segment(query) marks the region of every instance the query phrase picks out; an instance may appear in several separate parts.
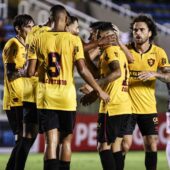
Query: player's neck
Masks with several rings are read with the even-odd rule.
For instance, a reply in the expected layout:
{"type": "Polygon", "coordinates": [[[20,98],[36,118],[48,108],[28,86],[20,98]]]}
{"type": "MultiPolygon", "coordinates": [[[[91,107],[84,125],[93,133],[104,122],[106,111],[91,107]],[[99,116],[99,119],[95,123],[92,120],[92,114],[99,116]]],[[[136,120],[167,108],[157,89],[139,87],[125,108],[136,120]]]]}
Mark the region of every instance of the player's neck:
{"type": "Polygon", "coordinates": [[[138,52],[142,54],[146,52],[150,49],[151,45],[149,42],[146,42],[142,44],[136,44],[135,42],[135,47],[137,51],[138,52]]]}
{"type": "Polygon", "coordinates": [[[18,35],[16,35],[16,37],[20,43],[22,43],[25,47],[25,40],[22,36],[18,35]]]}

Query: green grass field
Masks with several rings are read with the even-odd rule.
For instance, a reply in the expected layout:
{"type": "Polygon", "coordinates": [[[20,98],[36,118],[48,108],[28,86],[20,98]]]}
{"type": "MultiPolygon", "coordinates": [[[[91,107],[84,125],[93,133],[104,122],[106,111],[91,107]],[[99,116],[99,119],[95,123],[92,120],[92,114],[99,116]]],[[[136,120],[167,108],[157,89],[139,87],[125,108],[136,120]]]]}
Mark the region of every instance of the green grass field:
{"type": "MultiPolygon", "coordinates": [[[[99,157],[97,153],[85,152],[81,152],[83,153],[73,153],[72,158],[71,170],[102,170],[101,165],[99,159],[99,157]]],[[[126,163],[125,170],[145,170],[144,163],[144,152],[131,152],[133,151],[129,152],[126,159],[126,163]]],[[[43,164],[42,165],[43,155],[41,154],[31,154],[28,159],[25,170],[42,170],[43,164]]],[[[158,157],[158,166],[157,170],[168,170],[168,167],[166,159],[165,152],[159,152],[158,157]]],[[[8,159],[9,155],[5,154],[1,154],[0,157],[0,170],[4,170],[5,168],[6,163],[8,159]]]]}

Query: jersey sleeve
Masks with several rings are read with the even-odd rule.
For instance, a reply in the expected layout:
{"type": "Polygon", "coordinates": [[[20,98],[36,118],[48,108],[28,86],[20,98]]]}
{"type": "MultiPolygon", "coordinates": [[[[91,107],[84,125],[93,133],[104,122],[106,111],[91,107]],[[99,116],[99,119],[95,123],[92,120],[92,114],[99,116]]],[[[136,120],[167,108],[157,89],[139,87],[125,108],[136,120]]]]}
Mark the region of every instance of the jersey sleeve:
{"type": "Polygon", "coordinates": [[[110,46],[112,47],[108,47],[106,50],[106,54],[105,59],[108,63],[108,64],[112,62],[113,61],[119,61],[119,59],[118,54],[119,56],[118,51],[114,46],[110,46]]]}
{"type": "Polygon", "coordinates": [[[37,38],[34,38],[30,43],[29,45],[28,43],[28,47],[27,58],[28,60],[33,59],[37,59],[36,50],[36,46],[37,38]]]}
{"type": "Polygon", "coordinates": [[[77,36],[76,38],[75,36],[74,45],[74,51],[73,53],[74,57],[74,61],[81,59],[84,59],[84,52],[82,43],[80,38],[77,36]]]}
{"type": "Polygon", "coordinates": [[[18,46],[16,42],[12,39],[8,41],[3,50],[3,57],[4,63],[15,63],[15,59],[17,54],[18,48],[18,46]]]}
{"type": "Polygon", "coordinates": [[[159,48],[158,53],[158,67],[160,68],[164,67],[169,66],[169,63],[167,55],[165,51],[161,48],[159,48]]]}

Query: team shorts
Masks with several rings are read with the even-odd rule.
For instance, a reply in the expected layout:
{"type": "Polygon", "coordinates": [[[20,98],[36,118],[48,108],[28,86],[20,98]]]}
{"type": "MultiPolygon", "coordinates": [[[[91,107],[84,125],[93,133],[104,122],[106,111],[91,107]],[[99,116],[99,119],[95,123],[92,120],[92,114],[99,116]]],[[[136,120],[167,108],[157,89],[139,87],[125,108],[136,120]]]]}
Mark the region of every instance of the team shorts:
{"type": "Polygon", "coordinates": [[[166,133],[169,134],[170,134],[170,112],[166,112],[166,133]]]}
{"type": "Polygon", "coordinates": [[[23,102],[23,113],[24,117],[23,120],[24,118],[24,123],[28,124],[29,123],[38,124],[38,115],[36,105],[36,103],[27,102],[23,102]]]}
{"type": "Polygon", "coordinates": [[[121,115],[122,117],[121,127],[120,131],[118,135],[118,137],[123,137],[125,135],[131,134],[133,132],[132,123],[133,119],[132,118],[132,114],[125,114],[121,115]]]}
{"type": "Polygon", "coordinates": [[[22,106],[18,106],[16,107],[11,107],[11,110],[8,110],[4,111],[6,112],[9,123],[10,126],[12,130],[14,135],[16,135],[22,133],[23,129],[23,108],[22,106]]]}
{"type": "Polygon", "coordinates": [[[107,142],[109,144],[114,143],[117,136],[118,137],[120,133],[120,132],[123,119],[124,116],[122,115],[118,115],[110,116],[107,114],[100,113],[98,116],[97,134],[97,141],[101,143],[107,142]]]}
{"type": "Polygon", "coordinates": [[[39,131],[41,133],[46,132],[53,129],[57,129],[61,132],[68,133],[66,134],[71,134],[73,131],[75,124],[76,115],[76,111],[70,111],[52,110],[42,109],[38,109],[38,113],[39,131]]]}
{"type": "Polygon", "coordinates": [[[158,133],[158,114],[156,113],[152,113],[154,114],[132,114],[132,122],[131,127],[132,131],[130,132],[129,130],[129,134],[132,134],[134,129],[135,129],[135,125],[137,124],[142,135],[143,136],[153,135],[157,135],[158,133]]]}

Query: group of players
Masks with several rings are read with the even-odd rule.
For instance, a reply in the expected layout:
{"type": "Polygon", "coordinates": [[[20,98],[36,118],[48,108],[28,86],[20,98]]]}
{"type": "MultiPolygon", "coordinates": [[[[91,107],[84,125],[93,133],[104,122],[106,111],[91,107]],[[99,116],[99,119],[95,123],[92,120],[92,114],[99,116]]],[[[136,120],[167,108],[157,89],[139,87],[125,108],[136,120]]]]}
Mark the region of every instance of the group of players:
{"type": "Polygon", "coordinates": [[[155,83],[156,79],[166,82],[170,81],[169,70],[169,65],[167,55],[163,49],[153,44],[154,37],[156,36],[156,27],[152,19],[144,15],[140,15],[134,19],[130,26],[133,42],[126,46],[122,44],[119,38],[119,31],[117,27],[109,22],[95,22],[90,25],[91,31],[88,43],[83,42],[78,35],[79,31],[77,18],[69,14],[63,6],[59,5],[55,5],[50,10],[50,14],[49,21],[43,26],[35,26],[32,17],[28,15],[19,15],[15,17],[13,26],[16,32],[16,36],[8,41],[5,46],[3,51],[4,73],[4,110],[6,111],[9,123],[16,137],[16,142],[6,166],[6,170],[23,170],[29,151],[35,140],[38,133],[43,133],[45,137],[44,166],[44,170],[69,170],[71,158],[71,143],[76,117],[76,93],[74,81],[74,64],[80,75],[87,83],[80,89],[84,94],[81,100],[82,104],[87,106],[93,102],[98,98],[101,98],[98,118],[97,137],[97,146],[103,170],[124,170],[125,156],[129,149],[132,143],[132,134],[136,124],[137,123],[142,134],[144,143],[145,157],[145,164],[146,170],[156,170],[157,166],[158,115],[157,115],[155,95],[155,83]]]}

